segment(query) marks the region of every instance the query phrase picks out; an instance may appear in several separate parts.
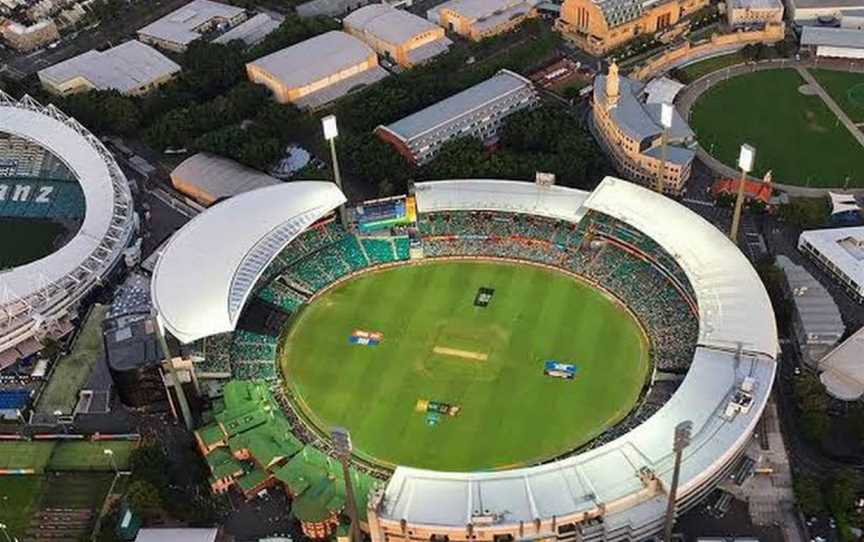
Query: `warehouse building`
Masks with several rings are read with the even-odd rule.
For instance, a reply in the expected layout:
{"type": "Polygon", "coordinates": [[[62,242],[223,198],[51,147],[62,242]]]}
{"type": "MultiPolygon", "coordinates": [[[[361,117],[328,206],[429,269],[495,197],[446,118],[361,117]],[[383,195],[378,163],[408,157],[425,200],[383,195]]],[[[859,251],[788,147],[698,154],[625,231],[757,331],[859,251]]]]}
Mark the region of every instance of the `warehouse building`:
{"type": "Polygon", "coordinates": [[[363,41],[380,55],[404,67],[408,67],[425,62],[447,51],[452,44],[451,40],[445,36],[444,29],[424,19],[406,11],[394,8],[387,4],[370,4],[351,13],[343,21],[345,31],[363,41]]]}
{"type": "Polygon", "coordinates": [[[840,58],[859,59],[864,58],[864,32],[854,29],[809,26],[805,26],[802,31],[800,44],[802,52],[812,54],[819,57],[840,58]]]}
{"type": "Polygon", "coordinates": [[[208,33],[228,30],[246,20],[246,13],[244,9],[207,0],[194,0],[181,8],[161,18],[139,30],[138,37],[140,41],[176,52],[184,52],[191,42],[205,37],[208,33]]]}
{"type": "Polygon", "coordinates": [[[690,176],[695,153],[687,147],[694,141],[695,135],[686,122],[673,107],[672,124],[667,133],[668,143],[664,162],[661,141],[663,129],[660,120],[662,104],[649,102],[650,94],[641,82],[619,75],[617,65],[613,63],[610,67],[608,75],[599,75],[595,78],[593,88],[592,119],[598,139],[620,171],[624,172],[630,179],[647,186],[656,186],[661,167],[663,168],[663,192],[673,194],[682,194],[690,176]]]}
{"type": "Polygon", "coordinates": [[[335,100],[353,90],[378,81],[387,76],[388,72],[378,65],[378,58],[374,50],[357,38],[340,31],[330,31],[258,59],[246,65],[249,80],[255,83],[262,84],[270,89],[279,103],[292,103],[302,108],[317,108],[335,100]]]}
{"type": "Polygon", "coordinates": [[[798,249],[810,258],[827,272],[859,303],[864,303],[864,227],[855,227],[803,231],[799,237],[798,244],[798,249]]]}
{"type": "Polygon", "coordinates": [[[445,142],[462,137],[475,137],[487,143],[494,142],[504,119],[514,112],[534,106],[539,100],[537,92],[529,79],[508,70],[502,70],[490,79],[391,124],[377,127],[375,133],[383,140],[394,146],[397,151],[413,163],[422,164],[433,158],[445,142]]]}
{"type": "Polygon", "coordinates": [[[787,257],[781,255],[776,258],[777,265],[782,269],[785,276],[785,294],[792,301],[793,307],[792,327],[803,361],[813,369],[817,368],[821,359],[839,343],[845,331],[845,327],[836,304],[828,291],[804,268],[794,263],[787,257]]]}
{"type": "Polygon", "coordinates": [[[180,66],[149,46],[134,39],[105,51],[91,50],[79,55],[39,71],[38,75],[42,85],[47,91],[61,96],[93,90],[116,90],[125,95],[142,95],[172,79],[181,70],[180,66]]]}
{"type": "Polygon", "coordinates": [[[476,41],[511,30],[527,19],[537,16],[537,8],[538,0],[450,0],[427,11],[427,19],[441,26],[450,31],[476,41]]]}
{"type": "Polygon", "coordinates": [[[763,26],[768,23],[781,23],[783,19],[784,11],[783,3],[779,0],[728,0],[726,7],[727,22],[732,27],[740,27],[745,26],[749,27],[758,26],[763,26]]]}
{"type": "Polygon", "coordinates": [[[245,192],[272,185],[279,184],[279,180],[229,159],[206,153],[198,153],[186,159],[171,172],[172,184],[176,189],[204,206],[209,206],[223,199],[245,192]]]}
{"type": "Polygon", "coordinates": [[[268,35],[279,27],[282,21],[276,19],[265,13],[260,13],[231,29],[212,41],[215,43],[226,44],[235,40],[242,40],[248,47],[259,43],[268,35]]]}
{"type": "Polygon", "coordinates": [[[864,10],[864,1],[860,0],[786,0],[788,18],[793,22],[800,25],[811,25],[835,23],[847,15],[854,15],[864,10]]]}
{"type": "Polygon", "coordinates": [[[637,0],[563,0],[560,18],[556,20],[556,29],[562,32],[563,36],[581,48],[595,55],[604,55],[608,52],[624,45],[638,36],[672,30],[682,18],[695,12],[708,5],[708,0],[662,0],[655,2],[644,2],[637,0]]]}

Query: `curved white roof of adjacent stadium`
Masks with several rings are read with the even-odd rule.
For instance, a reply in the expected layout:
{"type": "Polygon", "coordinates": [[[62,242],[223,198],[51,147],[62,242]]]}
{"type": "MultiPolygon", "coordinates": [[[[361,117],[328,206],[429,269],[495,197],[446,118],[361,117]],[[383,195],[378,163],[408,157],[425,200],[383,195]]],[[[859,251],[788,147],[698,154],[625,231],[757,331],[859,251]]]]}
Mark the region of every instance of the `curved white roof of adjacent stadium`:
{"type": "MultiPolygon", "coordinates": [[[[527,539],[563,524],[602,515],[606,529],[655,529],[663,517],[665,493],[673,469],[672,440],[675,427],[686,420],[693,424],[691,445],[684,452],[678,502],[693,502],[726,475],[728,466],[743,451],[766,405],[774,379],[778,346],[773,309],[760,279],[736,246],[712,225],[676,202],[637,185],[608,177],[592,192],[503,180],[458,180],[417,183],[416,193],[419,212],[480,209],[534,214],[577,222],[590,210],[602,212],[643,231],[675,258],[692,284],[700,310],[699,342],[691,366],[676,393],[658,412],[628,433],[598,448],[547,464],[498,472],[453,473],[397,467],[384,492],[372,500],[378,526],[387,525],[398,531],[403,524],[452,534],[471,525],[487,533],[507,532],[515,523],[527,539]]],[[[154,278],[154,299],[170,331],[185,341],[233,329],[252,286],[274,256],[312,222],[342,203],[345,197],[330,183],[309,182],[262,189],[233,198],[198,217],[176,234],[160,258],[154,278]],[[275,204],[277,191],[291,202],[285,207],[275,204]]]]}
{"type": "Polygon", "coordinates": [[[31,328],[35,321],[63,316],[63,311],[82,296],[113,268],[131,238],[135,223],[132,197],[126,178],[102,143],[76,121],[52,106],[43,106],[27,96],[18,102],[0,91],[0,131],[35,142],[63,161],[81,185],[85,201],[85,217],[78,232],[71,241],[55,252],[34,262],[0,273],[0,353],[33,335],[21,321],[29,319],[31,328]]]}
{"type": "Polygon", "coordinates": [[[238,195],[215,205],[196,217],[175,233],[163,249],[153,273],[152,295],[162,323],[176,338],[185,343],[234,329],[247,299],[259,276],[285,246],[312,224],[346,201],[345,197],[334,183],[316,181],[298,181],[258,189],[238,195]]]}

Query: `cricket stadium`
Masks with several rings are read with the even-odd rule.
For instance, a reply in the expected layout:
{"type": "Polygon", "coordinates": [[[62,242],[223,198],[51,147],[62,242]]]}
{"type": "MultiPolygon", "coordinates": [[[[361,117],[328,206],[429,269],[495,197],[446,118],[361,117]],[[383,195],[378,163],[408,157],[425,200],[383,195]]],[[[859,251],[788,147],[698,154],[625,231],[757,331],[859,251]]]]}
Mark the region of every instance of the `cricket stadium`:
{"type": "MultiPolygon", "coordinates": [[[[279,431],[230,447],[235,457],[260,456],[254,475],[243,472],[226,453],[228,438],[242,430],[246,402],[226,397],[225,408],[238,413],[196,433],[212,470],[214,491],[237,483],[250,494],[267,484],[283,484],[295,500],[292,508],[309,536],[329,535],[345,495],[314,496],[301,464],[318,463],[325,472],[341,448],[331,437],[332,427],[346,428],[352,439],[351,471],[362,526],[374,542],[558,540],[563,541],[637,541],[661,532],[676,463],[673,440],[684,432],[675,511],[679,514],[693,507],[733,471],[749,444],[769,397],[777,366],[778,346],[775,319],[766,291],[752,266],[722,232],[675,201],[629,182],[607,177],[591,193],[547,184],[497,180],[451,180],[415,183],[407,195],[349,205],[335,183],[302,180],[254,190],[218,203],[186,224],[163,248],[153,274],[152,296],[161,329],[178,341],[202,352],[238,381],[266,383],[280,412],[279,431]]],[[[327,478],[344,476],[337,468],[327,478]]]]}

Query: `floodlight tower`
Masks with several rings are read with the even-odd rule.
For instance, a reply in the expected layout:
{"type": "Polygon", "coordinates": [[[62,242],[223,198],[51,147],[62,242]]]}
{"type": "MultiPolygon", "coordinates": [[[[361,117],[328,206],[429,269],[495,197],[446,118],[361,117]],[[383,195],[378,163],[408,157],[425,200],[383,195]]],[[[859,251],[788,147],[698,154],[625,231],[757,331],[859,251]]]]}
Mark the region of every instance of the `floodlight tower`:
{"type": "Polygon", "coordinates": [[[186,428],[190,432],[193,428],[193,422],[190,408],[176,369],[166,340],[164,327],[160,317],[154,308],[152,314],[156,324],[156,333],[164,359],[164,363],[167,364],[174,388],[184,421],[186,428]]]}
{"type": "Polygon", "coordinates": [[[363,538],[359,523],[359,515],[350,470],[350,459],[353,448],[350,433],[346,428],[338,427],[333,427],[331,430],[331,437],[336,453],[342,464],[344,481],[345,481],[346,501],[349,517],[351,522],[350,531],[351,542],[361,542],[363,538]]]}
{"type": "Polygon", "coordinates": [[[662,128],[661,137],[661,160],[658,169],[655,190],[662,194],[664,190],[665,180],[665,174],[667,159],[668,133],[672,126],[673,112],[673,105],[665,102],[661,104],[661,124],[662,128]]]}
{"type": "Polygon", "coordinates": [[[679,480],[681,462],[684,449],[690,444],[692,426],[692,422],[688,420],[679,423],[675,428],[673,446],[673,450],[675,454],[674,463],[673,475],[668,494],[668,499],[665,520],[665,534],[664,538],[665,542],[671,542],[673,524],[675,518],[676,498],[679,480]]]}
{"type": "MultiPolygon", "coordinates": [[[[4,523],[0,523],[0,531],[2,531],[4,535],[6,542],[13,542],[7,530],[7,525],[4,523]]],[[[14,538],[14,542],[18,542],[18,538],[14,538]]]]}
{"type": "MultiPolygon", "coordinates": [[[[329,142],[331,154],[331,158],[335,184],[344,192],[336,150],[335,141],[338,136],[338,129],[336,117],[332,114],[322,118],[322,125],[325,139],[329,142]]],[[[339,214],[343,227],[348,227],[346,210],[344,204],[339,207],[339,214]]]]}
{"type": "Polygon", "coordinates": [[[115,473],[115,475],[119,473],[118,467],[114,457],[114,452],[111,448],[107,448],[103,450],[103,454],[108,457],[112,467],[115,473]]]}
{"type": "Polygon", "coordinates": [[[748,174],[752,169],[755,158],[756,149],[748,144],[743,144],[740,149],[738,163],[741,173],[737,194],[731,228],[729,237],[733,242],[737,242],[737,238],[744,198],[744,187],[748,174]]]}

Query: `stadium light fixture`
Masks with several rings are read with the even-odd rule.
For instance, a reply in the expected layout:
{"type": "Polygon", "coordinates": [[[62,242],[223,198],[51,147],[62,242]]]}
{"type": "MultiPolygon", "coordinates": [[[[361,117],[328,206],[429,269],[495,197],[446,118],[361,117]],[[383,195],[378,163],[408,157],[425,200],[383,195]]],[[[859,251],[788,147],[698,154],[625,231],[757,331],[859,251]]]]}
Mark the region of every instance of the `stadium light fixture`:
{"type": "MultiPolygon", "coordinates": [[[[338,129],[336,117],[332,114],[322,118],[322,124],[325,140],[329,141],[330,147],[332,164],[335,184],[342,190],[342,182],[335,144],[335,141],[338,135],[338,129]]],[[[348,228],[347,217],[344,204],[339,207],[339,214],[343,227],[348,228]]]]}
{"type": "Polygon", "coordinates": [[[661,104],[661,124],[664,128],[668,129],[672,127],[673,117],[673,107],[671,103],[665,103],[665,102],[661,104]]]}
{"type": "Polygon", "coordinates": [[[676,425],[674,432],[673,444],[674,460],[674,467],[672,479],[669,489],[666,515],[665,520],[665,542],[671,542],[676,506],[676,499],[680,473],[681,462],[684,450],[690,443],[693,424],[690,420],[685,420],[676,425]]]}
{"type": "Polygon", "coordinates": [[[752,171],[755,159],[756,149],[752,146],[748,144],[743,144],[740,148],[738,163],[739,168],[744,172],[748,173],[752,171]]]}
{"type": "Polygon", "coordinates": [[[107,449],[103,449],[103,454],[108,457],[114,471],[115,471],[115,475],[119,471],[114,456],[114,451],[106,448],[107,449]]]}
{"type": "Polygon", "coordinates": [[[667,159],[668,135],[668,130],[672,127],[673,117],[673,105],[665,102],[661,104],[661,114],[660,118],[662,128],[660,145],[661,147],[661,157],[657,173],[655,190],[662,194],[664,190],[667,159]]]}
{"type": "Polygon", "coordinates": [[[740,148],[738,163],[739,168],[741,172],[737,193],[732,223],[729,236],[732,241],[736,243],[744,199],[744,186],[746,182],[748,173],[752,171],[755,159],[756,149],[752,146],[748,144],[743,144],[740,148]]]}
{"type": "Polygon", "coordinates": [[[336,119],[335,115],[332,114],[322,118],[322,123],[324,134],[325,140],[331,141],[338,136],[338,128],[336,119]]]}
{"type": "Polygon", "coordinates": [[[353,542],[360,542],[363,540],[359,525],[359,517],[350,469],[350,458],[353,447],[349,430],[342,427],[333,427],[330,432],[332,441],[336,452],[342,464],[343,470],[343,478],[345,483],[346,501],[346,507],[351,522],[350,529],[350,535],[353,542]]]}
{"type": "MultiPolygon", "coordinates": [[[[4,535],[6,542],[12,542],[12,541],[9,534],[7,530],[7,525],[4,523],[0,523],[0,531],[2,531],[4,535]]],[[[15,542],[17,542],[17,538],[16,537],[15,542]]]]}

